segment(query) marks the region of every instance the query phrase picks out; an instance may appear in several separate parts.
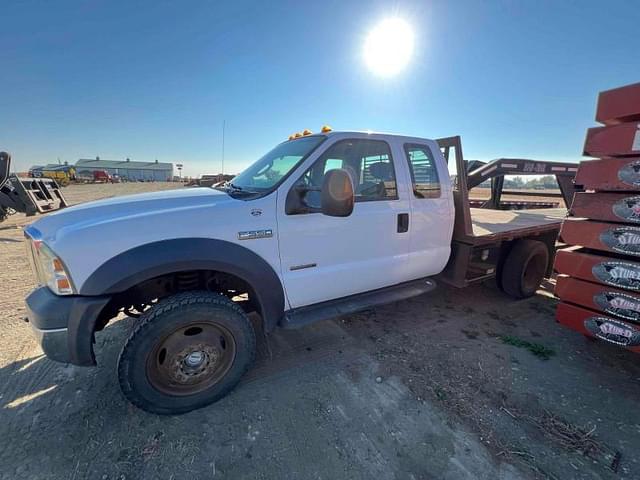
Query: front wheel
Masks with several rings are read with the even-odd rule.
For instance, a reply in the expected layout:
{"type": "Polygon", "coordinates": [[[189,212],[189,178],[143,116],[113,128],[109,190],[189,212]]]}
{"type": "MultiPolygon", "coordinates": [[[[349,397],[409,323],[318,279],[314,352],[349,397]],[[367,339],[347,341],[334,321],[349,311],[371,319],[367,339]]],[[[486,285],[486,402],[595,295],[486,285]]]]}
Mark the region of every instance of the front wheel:
{"type": "Polygon", "coordinates": [[[249,319],[240,307],[223,295],[204,291],[182,292],[162,300],[142,314],[139,324],[127,341],[120,356],[118,367],[118,375],[121,389],[126,398],[139,408],[156,414],[179,414],[205,406],[218,400],[231,391],[254,360],[256,346],[255,333],[249,319]]]}

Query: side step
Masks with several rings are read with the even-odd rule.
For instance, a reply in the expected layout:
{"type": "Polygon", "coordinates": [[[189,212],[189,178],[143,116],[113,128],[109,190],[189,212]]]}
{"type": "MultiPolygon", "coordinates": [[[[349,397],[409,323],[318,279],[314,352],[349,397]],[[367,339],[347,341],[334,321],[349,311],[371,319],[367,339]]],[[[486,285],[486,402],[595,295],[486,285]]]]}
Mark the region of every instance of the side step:
{"type": "Polygon", "coordinates": [[[281,327],[287,329],[299,328],[318,321],[356,312],[372,307],[386,304],[411,298],[432,291],[436,286],[435,281],[429,278],[425,278],[392,286],[321,303],[315,305],[302,307],[287,311],[280,323],[281,327]]]}

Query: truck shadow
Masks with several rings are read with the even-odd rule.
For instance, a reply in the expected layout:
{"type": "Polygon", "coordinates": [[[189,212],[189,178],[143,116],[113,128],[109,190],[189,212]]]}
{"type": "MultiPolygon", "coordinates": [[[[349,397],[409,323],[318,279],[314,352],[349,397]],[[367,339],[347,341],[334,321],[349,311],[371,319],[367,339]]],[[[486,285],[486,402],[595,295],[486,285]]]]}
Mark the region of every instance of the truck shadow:
{"type": "MultiPolygon", "coordinates": [[[[159,474],[163,478],[210,478],[212,473],[227,461],[238,462],[228,469],[250,461],[252,438],[260,433],[252,433],[252,425],[259,425],[263,419],[281,408],[280,401],[272,400],[282,388],[273,390],[273,382],[291,390],[298,382],[298,376],[307,374],[307,382],[315,382],[346,369],[346,363],[353,362],[353,356],[341,358],[341,353],[349,340],[337,324],[330,321],[303,331],[283,332],[266,340],[259,337],[257,363],[232,393],[214,405],[180,416],[160,416],[149,414],[130,405],[121,395],[116,376],[117,357],[135,322],[133,318],[125,318],[110,325],[96,336],[97,368],[84,368],[52,362],[42,355],[16,361],[0,369],[0,437],[7,439],[0,450],[0,472],[8,473],[11,478],[101,478],[106,473],[111,478],[145,478],[159,474]],[[220,451],[201,459],[204,444],[207,451],[215,446],[220,451]],[[208,457],[218,458],[223,450],[225,458],[212,465],[208,457]],[[215,438],[216,434],[225,440],[222,444],[215,438]]],[[[295,399],[298,392],[288,391],[289,398],[295,399]]],[[[252,463],[254,471],[260,467],[252,463]]]]}

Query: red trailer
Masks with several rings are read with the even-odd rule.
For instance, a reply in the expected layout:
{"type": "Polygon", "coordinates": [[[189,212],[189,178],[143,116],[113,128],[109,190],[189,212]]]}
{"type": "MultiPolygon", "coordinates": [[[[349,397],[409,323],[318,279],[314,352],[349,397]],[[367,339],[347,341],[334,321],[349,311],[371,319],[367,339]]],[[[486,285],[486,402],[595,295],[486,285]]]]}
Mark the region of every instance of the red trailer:
{"type": "Polygon", "coordinates": [[[572,245],[577,245],[605,252],[612,252],[629,255],[640,256],[640,226],[631,226],[600,222],[583,219],[568,218],[564,221],[560,232],[560,236],[563,241],[572,245]]]}
{"type": "Polygon", "coordinates": [[[597,255],[589,252],[584,249],[558,250],[555,260],[554,270],[560,274],[592,282],[604,284],[632,291],[640,291],[640,261],[633,261],[629,259],[597,255]]]}
{"type": "Polygon", "coordinates": [[[555,293],[562,301],[583,306],[596,311],[618,318],[636,322],[640,321],[640,293],[627,291],[606,285],[592,283],[566,276],[558,276],[555,293]]]}
{"type": "Polygon", "coordinates": [[[640,353],[640,326],[589,310],[588,309],[566,303],[560,303],[557,308],[556,315],[558,322],[589,337],[597,338],[606,342],[627,348],[633,352],[640,353]]]}
{"type": "Polygon", "coordinates": [[[601,92],[598,97],[596,117],[596,121],[605,125],[611,125],[628,122],[640,121],[640,113],[637,106],[640,105],[640,83],[634,84],[601,92]]]}
{"type": "Polygon", "coordinates": [[[585,161],[581,163],[575,178],[575,186],[588,190],[607,191],[619,191],[640,190],[640,157],[637,158],[609,158],[585,161]]]}
{"type": "Polygon", "coordinates": [[[621,156],[636,156],[640,155],[640,123],[623,123],[621,124],[601,127],[597,127],[588,129],[584,149],[584,155],[596,157],[621,156]]]}
{"type": "Polygon", "coordinates": [[[640,223],[640,195],[627,193],[603,193],[597,192],[591,193],[583,192],[579,192],[575,194],[570,210],[571,215],[578,217],[587,217],[593,220],[623,223],[640,223]]]}

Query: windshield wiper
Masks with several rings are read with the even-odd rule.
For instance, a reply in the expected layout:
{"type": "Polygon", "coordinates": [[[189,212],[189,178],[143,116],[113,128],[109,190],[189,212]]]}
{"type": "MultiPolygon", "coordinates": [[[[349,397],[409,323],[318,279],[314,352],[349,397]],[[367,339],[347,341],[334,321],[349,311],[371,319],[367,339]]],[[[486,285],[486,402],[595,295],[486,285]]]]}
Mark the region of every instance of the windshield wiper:
{"type": "Polygon", "coordinates": [[[261,193],[254,190],[248,189],[245,187],[241,187],[230,182],[228,182],[222,186],[227,193],[231,194],[254,195],[261,193]]]}

